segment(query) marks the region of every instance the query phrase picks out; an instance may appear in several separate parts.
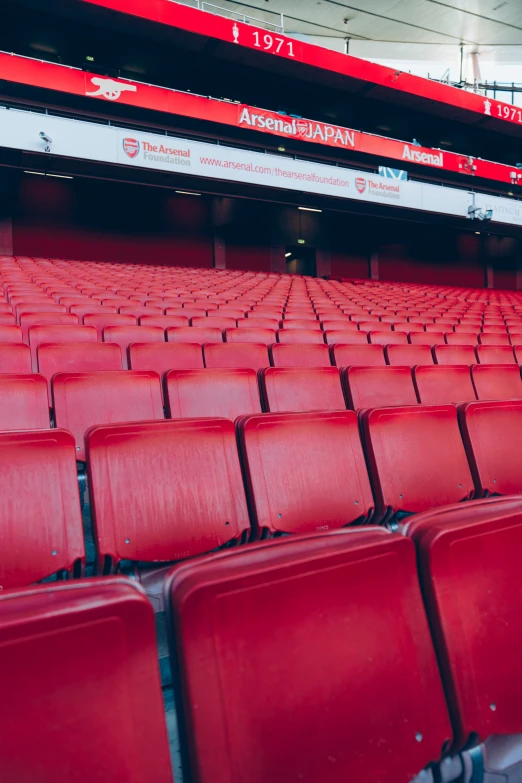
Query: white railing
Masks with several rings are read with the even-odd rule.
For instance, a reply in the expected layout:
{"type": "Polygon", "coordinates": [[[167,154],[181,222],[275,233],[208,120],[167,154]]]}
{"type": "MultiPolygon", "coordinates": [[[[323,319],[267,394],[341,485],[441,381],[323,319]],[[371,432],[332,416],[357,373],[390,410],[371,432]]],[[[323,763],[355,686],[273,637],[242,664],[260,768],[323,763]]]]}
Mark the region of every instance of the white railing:
{"type": "Polygon", "coordinates": [[[226,17],[238,21],[267,29],[277,33],[284,33],[284,18],[282,13],[267,11],[270,15],[277,17],[278,22],[271,22],[228,9],[202,0],[167,0],[170,2],[179,2],[182,4],[197,8],[204,11],[226,17]]]}

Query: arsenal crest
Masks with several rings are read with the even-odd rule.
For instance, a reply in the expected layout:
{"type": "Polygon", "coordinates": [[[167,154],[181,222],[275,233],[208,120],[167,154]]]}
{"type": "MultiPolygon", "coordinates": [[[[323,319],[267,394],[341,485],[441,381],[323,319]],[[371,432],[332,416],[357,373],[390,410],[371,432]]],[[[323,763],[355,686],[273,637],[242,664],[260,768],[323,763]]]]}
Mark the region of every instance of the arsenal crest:
{"type": "Polygon", "coordinates": [[[140,150],[140,145],[138,140],[131,138],[123,138],[123,147],[124,151],[128,157],[132,159],[136,157],[140,150]]]}
{"type": "Polygon", "coordinates": [[[358,177],[355,182],[356,188],[357,191],[361,194],[365,191],[366,187],[366,181],[363,177],[358,177]]]}

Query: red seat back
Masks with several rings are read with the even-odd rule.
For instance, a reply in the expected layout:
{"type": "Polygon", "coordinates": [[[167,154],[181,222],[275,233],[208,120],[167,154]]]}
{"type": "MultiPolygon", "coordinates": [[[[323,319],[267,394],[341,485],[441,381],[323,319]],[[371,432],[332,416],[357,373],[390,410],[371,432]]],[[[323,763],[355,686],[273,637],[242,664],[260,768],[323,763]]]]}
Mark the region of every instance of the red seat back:
{"type": "Polygon", "coordinates": [[[199,344],[180,343],[134,343],[130,344],[128,351],[129,357],[129,367],[133,370],[146,370],[153,371],[162,376],[164,372],[173,369],[196,369],[204,367],[202,349],[199,344]]]}
{"type": "Polygon", "coordinates": [[[417,405],[417,398],[413,384],[411,368],[407,367],[361,367],[354,366],[343,369],[342,374],[348,405],[354,410],[384,406],[403,405],[417,405]]]}
{"type": "Polygon", "coordinates": [[[269,368],[260,372],[260,377],[265,409],[271,412],[309,411],[320,410],[344,410],[346,407],[338,369],[334,367],[322,367],[304,368],[269,368]]]}
{"type": "Polygon", "coordinates": [[[168,414],[172,419],[185,418],[208,417],[213,416],[233,420],[241,415],[261,412],[261,406],[256,372],[251,369],[234,369],[215,368],[200,370],[172,370],[165,375],[165,384],[168,414]]]}
{"type": "Polygon", "coordinates": [[[208,419],[129,423],[91,429],[87,439],[88,459],[93,505],[93,519],[100,564],[107,572],[122,560],[165,562],[183,559],[212,550],[229,542],[243,540],[250,528],[233,423],[222,419],[208,419]]]}
{"type": "Polygon", "coordinates": [[[422,405],[435,405],[468,401],[476,399],[475,392],[471,379],[470,368],[466,366],[423,366],[415,367],[413,374],[418,397],[422,405]]]}
{"type": "Polygon", "coordinates": [[[520,373],[520,369],[518,365],[475,365],[472,369],[472,377],[477,399],[484,400],[522,399],[522,382],[520,373]]]}
{"type": "Polygon", "coordinates": [[[224,343],[209,343],[205,344],[203,350],[205,365],[208,368],[249,368],[255,370],[270,366],[267,346],[260,343],[224,343]]]}

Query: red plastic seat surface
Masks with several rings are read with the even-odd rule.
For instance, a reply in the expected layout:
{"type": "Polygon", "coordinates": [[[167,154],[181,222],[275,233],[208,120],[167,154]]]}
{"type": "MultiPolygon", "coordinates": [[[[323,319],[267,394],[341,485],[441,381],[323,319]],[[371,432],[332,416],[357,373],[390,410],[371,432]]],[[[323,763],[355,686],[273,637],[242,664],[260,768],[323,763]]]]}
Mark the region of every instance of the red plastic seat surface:
{"type": "Polygon", "coordinates": [[[246,487],[258,536],[262,531],[292,533],[320,531],[342,527],[355,521],[368,521],[372,514],[373,500],[360,439],[357,418],[352,411],[320,413],[285,413],[243,417],[237,423],[243,463],[247,476],[246,487]]]}
{"type": "Polygon", "coordinates": [[[326,410],[345,410],[346,406],[340,380],[339,371],[336,367],[290,368],[277,368],[273,367],[260,372],[261,386],[266,410],[273,413],[278,412],[326,410]]]}
{"type": "Polygon", "coordinates": [[[287,344],[274,344],[270,346],[271,365],[275,367],[327,367],[331,366],[329,350],[328,346],[324,344],[301,344],[297,345],[287,344]]]}
{"type": "Polygon", "coordinates": [[[353,410],[396,405],[417,405],[418,401],[413,383],[411,367],[374,367],[364,367],[352,366],[342,370],[342,377],[348,404],[353,410]]]}
{"type": "Polygon", "coordinates": [[[116,783],[173,783],[157,659],[154,615],[146,596],[135,584],[120,576],[108,579],[93,579],[35,587],[18,591],[5,591],[0,594],[0,647],[3,666],[0,682],[4,698],[0,713],[0,752],[4,781],[51,783],[56,780],[81,781],[87,769],[92,780],[116,783]],[[24,672],[24,677],[13,677],[14,670],[24,672]],[[45,705],[46,720],[42,721],[41,705],[45,705]],[[28,735],[33,737],[29,747],[27,743],[28,735]]]}
{"type": "Polygon", "coordinates": [[[522,399],[522,383],[519,365],[476,365],[472,367],[472,377],[477,399],[484,400],[522,399]]]}
{"type": "Polygon", "coordinates": [[[440,366],[423,366],[415,367],[413,373],[415,387],[420,403],[426,405],[434,405],[470,401],[476,399],[474,387],[472,383],[470,370],[469,366],[440,366]]]}
{"type": "Polygon", "coordinates": [[[65,428],[74,435],[76,443],[76,459],[81,461],[85,460],[84,438],[87,431],[92,426],[124,421],[132,421],[162,419],[164,415],[159,376],[155,372],[145,371],[58,373],[53,377],[52,384],[53,405],[57,426],[65,428]]]}
{"type": "Polygon", "coordinates": [[[115,567],[122,559],[145,562],[166,562],[179,560],[212,550],[232,540],[243,540],[250,528],[233,423],[223,419],[206,419],[132,423],[93,428],[87,438],[88,461],[92,495],[94,528],[101,567],[108,570],[105,558],[110,558],[110,567],[115,567]]]}
{"type": "Polygon", "coordinates": [[[185,343],[134,343],[130,344],[128,349],[130,370],[151,370],[162,376],[164,372],[173,369],[196,369],[204,367],[201,345],[185,343]]]}
{"type": "MultiPolygon", "coordinates": [[[[2,491],[0,495],[0,544],[2,552],[0,563],[0,585],[2,590],[29,585],[61,571],[81,573],[85,556],[73,437],[67,432],[57,429],[46,429],[39,431],[26,431],[0,432],[0,473],[2,477],[2,491]]],[[[1,721],[3,743],[7,729],[6,721],[1,721]]],[[[21,683],[25,678],[13,678],[10,670],[11,683],[21,683]]],[[[6,775],[5,756],[2,752],[2,770],[6,775]]],[[[23,706],[25,711],[34,701],[30,700],[23,706]]],[[[0,591],[0,599],[6,594],[0,591]]],[[[28,749],[25,742],[25,754],[28,749]]]]}
{"type": "Polygon", "coordinates": [[[241,415],[261,412],[261,406],[256,371],[251,369],[237,369],[212,368],[201,370],[172,370],[165,375],[165,384],[168,414],[172,419],[216,416],[232,420],[241,415]]]}
{"type": "Polygon", "coordinates": [[[372,528],[279,539],[240,552],[232,550],[176,566],[168,586],[172,627],[175,640],[172,650],[172,664],[182,672],[182,705],[186,723],[191,726],[188,743],[190,765],[201,783],[228,783],[236,779],[251,783],[267,780],[340,783],[365,780],[374,783],[406,783],[431,761],[437,759],[451,730],[417,578],[415,548],[409,539],[372,528]],[[382,612],[382,596],[394,585],[394,612],[382,612]],[[368,709],[368,704],[378,704],[380,709],[368,709]],[[305,736],[314,740],[302,743],[305,736]]]}
{"type": "Polygon", "coordinates": [[[208,343],[204,345],[203,350],[205,365],[208,368],[249,368],[255,370],[261,369],[270,366],[267,346],[261,343],[224,343],[208,343]]]}

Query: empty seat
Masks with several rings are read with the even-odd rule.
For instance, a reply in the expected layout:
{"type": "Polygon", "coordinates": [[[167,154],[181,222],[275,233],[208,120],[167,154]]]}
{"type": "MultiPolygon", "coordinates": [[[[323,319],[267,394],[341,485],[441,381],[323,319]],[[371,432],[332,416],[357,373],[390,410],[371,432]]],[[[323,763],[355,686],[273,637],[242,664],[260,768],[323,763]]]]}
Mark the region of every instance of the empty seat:
{"type": "Polygon", "coordinates": [[[404,344],[408,344],[408,335],[404,332],[374,331],[369,331],[369,340],[371,344],[385,345],[404,344]]]}
{"type": "Polygon", "coordinates": [[[309,411],[318,410],[341,410],[346,408],[339,375],[339,370],[334,367],[315,367],[311,368],[268,368],[260,373],[262,384],[262,391],[266,410],[272,412],[309,411]]]}
{"type": "Polygon", "coordinates": [[[58,324],[44,324],[31,326],[28,333],[33,367],[35,371],[37,367],[37,350],[39,345],[43,343],[74,343],[97,342],[97,331],[93,326],[58,324]]]}
{"type": "Polygon", "coordinates": [[[270,366],[267,346],[260,343],[211,343],[205,344],[203,350],[205,366],[208,368],[249,368],[255,370],[270,366]]]}
{"type": "Polygon", "coordinates": [[[171,661],[183,682],[181,706],[188,737],[187,762],[199,783],[286,781],[342,783],[360,781],[410,782],[430,761],[436,760],[452,732],[418,582],[415,547],[409,539],[372,528],[327,534],[289,537],[244,552],[236,549],[176,566],[168,586],[171,621],[171,661]],[[393,585],[393,611],[383,611],[382,600],[393,585]],[[200,752],[212,745],[213,753],[200,752]],[[378,702],[378,709],[367,708],[378,702]]]}
{"type": "Polygon", "coordinates": [[[242,318],[237,320],[237,328],[248,328],[267,329],[275,331],[279,329],[279,319],[269,318],[242,318]]]}
{"type": "MultiPolygon", "coordinates": [[[[253,343],[252,342],[265,344],[267,346],[276,342],[276,331],[271,329],[259,328],[252,329],[238,328],[225,329],[225,336],[226,342],[234,343],[243,342],[253,343]]],[[[217,340],[209,339],[204,342],[215,342],[217,340]]]]}
{"type": "Polygon", "coordinates": [[[385,366],[386,364],[383,347],[379,345],[366,345],[334,344],[331,349],[334,364],[339,367],[348,366],[385,366]]]}
{"type": "Polygon", "coordinates": [[[128,368],[128,346],[132,343],[137,342],[142,343],[149,342],[160,343],[165,341],[165,337],[164,330],[159,327],[147,326],[106,326],[103,331],[103,338],[104,342],[120,345],[124,370],[128,368]]]}
{"type": "Polygon", "coordinates": [[[191,320],[192,327],[199,328],[199,327],[206,328],[217,328],[223,330],[230,328],[236,328],[236,318],[228,318],[225,316],[216,316],[208,315],[210,316],[198,317],[193,317],[191,320]]]}
{"type": "Polygon", "coordinates": [[[477,399],[482,400],[522,399],[522,382],[520,373],[520,369],[518,365],[475,365],[472,369],[472,377],[477,399]]]}
{"type": "Polygon", "coordinates": [[[130,370],[148,370],[156,372],[161,376],[168,370],[175,369],[196,369],[204,367],[202,349],[199,344],[179,343],[132,343],[128,349],[130,370]]]}
{"type": "Polygon", "coordinates": [[[334,330],[350,331],[354,332],[359,330],[356,323],[349,321],[347,317],[341,317],[333,319],[330,318],[322,320],[321,325],[323,331],[334,330]]]}
{"type": "Polygon", "coordinates": [[[79,321],[77,315],[68,313],[36,313],[32,312],[22,316],[20,319],[20,326],[22,330],[23,341],[27,343],[29,342],[28,334],[29,330],[33,325],[42,324],[63,324],[78,325],[79,321]]]}
{"type": "Polygon", "coordinates": [[[441,332],[435,332],[432,331],[428,332],[410,332],[409,337],[409,342],[412,344],[419,344],[433,346],[445,343],[444,342],[444,334],[441,332]]]}
{"type": "Polygon", "coordinates": [[[398,405],[417,405],[417,398],[413,384],[411,368],[407,367],[374,367],[352,366],[343,370],[342,375],[348,406],[355,410],[374,407],[398,405]]]}
{"type": "Polygon", "coordinates": [[[437,345],[432,349],[437,365],[466,365],[470,366],[476,363],[476,355],[473,347],[464,345],[437,345]]]}
{"type": "Polygon", "coordinates": [[[301,329],[316,330],[320,328],[320,326],[315,316],[311,316],[307,319],[297,318],[290,317],[285,317],[285,319],[281,321],[281,326],[285,329],[301,329]]]}
{"type": "Polygon", "coordinates": [[[137,301],[135,304],[131,303],[119,307],[119,314],[129,314],[135,316],[138,320],[141,316],[148,315],[163,315],[165,309],[161,306],[148,305],[140,306],[137,301]]]}
{"type": "Polygon", "coordinates": [[[476,401],[461,406],[459,410],[460,422],[473,475],[479,496],[498,494],[509,495],[522,493],[522,452],[519,438],[522,434],[522,400],[476,401]]]}
{"type": "Polygon", "coordinates": [[[164,418],[160,379],[157,373],[149,371],[121,371],[119,372],[93,372],[59,373],[54,376],[52,382],[52,396],[56,425],[72,433],[76,443],[76,460],[85,461],[84,437],[87,430],[92,426],[125,421],[135,421],[164,418]]]}
{"type": "Polygon", "coordinates": [[[476,349],[477,358],[480,364],[517,364],[512,346],[490,345],[479,345],[476,349]]]}
{"type": "Polygon", "coordinates": [[[165,375],[165,383],[168,414],[172,419],[216,416],[233,420],[242,414],[261,413],[261,406],[256,371],[249,369],[236,369],[215,368],[200,370],[172,370],[165,375]]]}
{"type": "MultiPolygon", "coordinates": [[[[0,710],[0,752],[5,781],[51,783],[57,779],[72,780],[87,769],[93,780],[124,780],[128,783],[173,783],[157,659],[154,614],[146,597],[136,584],[120,576],[105,580],[98,579],[38,586],[28,590],[2,592],[0,596],[0,645],[4,665],[0,677],[4,706],[0,710]],[[23,670],[23,676],[12,676],[15,671],[23,670]],[[42,722],[42,704],[47,718],[42,722]],[[30,747],[26,741],[28,735],[32,737],[30,747]]],[[[42,540],[43,548],[49,548],[47,541],[42,540]]]]}
{"type": "Polygon", "coordinates": [[[139,320],[140,326],[152,326],[159,327],[165,330],[170,327],[189,326],[189,320],[186,316],[180,315],[172,315],[168,316],[160,315],[142,315],[139,320]]]}
{"type": "MultiPolygon", "coordinates": [[[[46,379],[40,374],[20,374],[14,368],[9,372],[0,374],[0,430],[17,430],[46,429],[50,427],[47,386],[46,379]]],[[[18,348],[23,346],[16,345],[13,347],[18,348]]],[[[12,348],[13,344],[6,347],[12,348]]]]}
{"type": "Polygon", "coordinates": [[[478,335],[473,333],[469,333],[459,332],[455,333],[451,332],[445,334],[445,340],[448,345],[455,345],[462,346],[460,345],[474,346],[478,344],[478,335]]]}
{"type": "Polygon", "coordinates": [[[87,438],[90,483],[100,570],[106,572],[116,569],[121,560],[158,563],[180,560],[212,550],[229,542],[245,540],[250,527],[233,422],[222,419],[208,419],[129,423],[92,429],[87,438]]]}
{"type": "MultiPolygon", "coordinates": [[[[460,749],[468,743],[485,741],[475,759],[473,777],[480,766],[479,778],[485,780],[518,781],[521,775],[520,739],[521,728],[519,706],[522,695],[518,671],[521,649],[518,619],[521,611],[519,550],[522,545],[522,522],[520,500],[493,498],[471,504],[461,504],[433,517],[429,514],[418,516],[423,522],[420,535],[413,523],[412,536],[418,548],[423,592],[428,606],[434,642],[443,665],[441,671],[447,693],[452,695],[448,702],[455,732],[455,746],[460,749]],[[499,648],[506,652],[495,665],[499,648]]],[[[471,403],[478,408],[483,403],[471,403]]],[[[503,403],[488,403],[494,407],[503,403]]]]}
{"type": "Polygon", "coordinates": [[[385,520],[397,514],[414,513],[471,498],[475,490],[459,429],[456,409],[453,405],[419,406],[373,409],[362,414],[363,435],[378,518],[385,520]]]}
{"type": "Polygon", "coordinates": [[[49,383],[54,374],[60,372],[92,372],[118,370],[122,369],[121,348],[117,344],[90,343],[71,343],[41,344],[37,350],[38,371],[45,376],[49,383]]]}
{"type": "Polygon", "coordinates": [[[501,334],[493,333],[486,333],[482,332],[479,336],[479,344],[487,346],[510,346],[510,341],[509,336],[505,333],[501,334]]]}
{"type": "Polygon", "coordinates": [[[223,332],[219,329],[210,327],[205,329],[201,328],[196,329],[193,327],[171,327],[166,330],[166,337],[168,342],[200,344],[201,346],[207,342],[215,342],[222,341],[223,337],[223,332]]]}
{"type": "Polygon", "coordinates": [[[272,366],[279,367],[327,367],[331,366],[329,350],[327,344],[301,344],[297,345],[289,344],[274,344],[269,348],[272,366]]]}
{"type": "Polygon", "coordinates": [[[238,421],[238,432],[253,522],[257,535],[263,536],[267,533],[301,533],[339,528],[356,521],[368,521],[372,515],[373,500],[360,439],[357,418],[352,411],[320,413],[285,413],[243,417],[238,421]]]}
{"type": "Polygon", "coordinates": [[[426,405],[435,405],[468,401],[476,399],[469,366],[450,366],[441,365],[437,366],[421,366],[415,367],[413,373],[415,385],[420,403],[426,405]]]}
{"type": "Polygon", "coordinates": [[[368,337],[367,333],[358,331],[354,332],[342,330],[330,330],[325,331],[325,337],[327,344],[332,345],[338,344],[351,345],[363,344],[368,345],[368,337]]]}
{"type": "MultiPolygon", "coordinates": [[[[0,544],[2,552],[0,563],[0,585],[3,590],[25,586],[61,572],[78,575],[82,572],[85,556],[75,457],[74,440],[70,434],[60,429],[36,431],[0,432],[0,473],[2,477],[2,491],[0,495],[0,544]]],[[[6,768],[6,748],[1,752],[3,775],[10,777],[6,768]]],[[[2,744],[13,713],[2,723],[2,744]]],[[[8,674],[13,682],[26,682],[25,678],[14,677],[11,669],[8,674]]],[[[20,707],[24,714],[32,702],[30,698],[20,707]]],[[[32,772],[20,778],[15,776],[12,780],[32,780],[32,772]]],[[[41,677],[41,670],[30,665],[27,673],[38,670],[41,677]]],[[[7,652],[3,644],[3,661],[7,652]]],[[[1,600],[7,593],[0,591],[1,600]]],[[[29,751],[24,741],[25,755],[29,751]]],[[[42,779],[39,770],[38,779],[42,779]]]]}
{"type": "Polygon", "coordinates": [[[13,314],[6,312],[0,312],[0,325],[15,325],[15,318],[14,314],[13,314]]]}
{"type": "Polygon", "coordinates": [[[88,304],[71,306],[70,313],[78,316],[79,323],[83,323],[84,316],[87,314],[93,314],[97,313],[104,314],[116,314],[117,310],[116,306],[88,304]]]}
{"type": "Polygon", "coordinates": [[[13,343],[23,343],[23,337],[21,327],[14,325],[0,325],[0,344],[13,343]]]}
{"type": "Polygon", "coordinates": [[[23,343],[0,343],[0,373],[30,373],[32,369],[31,355],[29,346],[23,343]]]}
{"type": "Polygon", "coordinates": [[[130,326],[138,324],[135,316],[127,314],[115,314],[111,313],[107,314],[103,313],[92,313],[84,315],[83,320],[84,325],[94,326],[97,330],[98,340],[102,342],[103,336],[103,329],[107,326],[130,326]]]}
{"type": "Polygon", "coordinates": [[[324,337],[323,332],[319,329],[308,329],[301,328],[297,329],[280,329],[277,333],[277,341],[280,343],[285,344],[293,343],[324,344],[324,337]]]}
{"type": "Polygon", "coordinates": [[[385,349],[385,354],[388,365],[395,366],[433,365],[434,363],[430,345],[402,345],[388,345],[385,349]]]}

